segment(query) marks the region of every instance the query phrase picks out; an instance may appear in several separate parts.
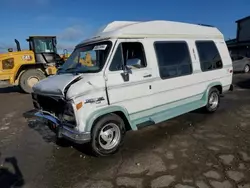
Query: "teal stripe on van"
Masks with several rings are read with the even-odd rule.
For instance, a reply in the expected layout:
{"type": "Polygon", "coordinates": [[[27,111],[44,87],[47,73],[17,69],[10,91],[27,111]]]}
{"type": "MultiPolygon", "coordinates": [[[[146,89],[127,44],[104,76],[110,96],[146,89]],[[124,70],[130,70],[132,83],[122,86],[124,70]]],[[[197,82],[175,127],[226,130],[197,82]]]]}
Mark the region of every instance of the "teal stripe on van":
{"type": "Polygon", "coordinates": [[[188,112],[194,110],[203,106],[205,106],[206,102],[206,101],[203,100],[204,93],[200,93],[202,94],[195,95],[184,99],[169,103],[156,107],[146,110],[136,113],[130,115],[131,125],[133,130],[137,130],[137,129],[136,125],[140,124],[144,122],[151,121],[157,123],[161,122],[188,112]]]}
{"type": "Polygon", "coordinates": [[[164,110],[167,110],[173,108],[177,106],[183,105],[187,103],[193,102],[201,99],[204,94],[204,92],[193,96],[178,100],[177,101],[171,102],[161,105],[148,109],[134,113],[130,114],[130,118],[132,121],[139,118],[147,116],[160,112],[164,110]]]}

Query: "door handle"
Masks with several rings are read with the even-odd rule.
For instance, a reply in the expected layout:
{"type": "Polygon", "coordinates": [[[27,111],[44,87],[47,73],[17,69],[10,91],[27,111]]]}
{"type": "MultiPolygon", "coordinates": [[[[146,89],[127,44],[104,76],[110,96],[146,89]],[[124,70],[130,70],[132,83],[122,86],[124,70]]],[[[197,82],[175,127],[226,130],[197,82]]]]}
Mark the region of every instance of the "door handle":
{"type": "Polygon", "coordinates": [[[153,75],[149,74],[147,74],[143,76],[144,78],[151,77],[153,75]]]}

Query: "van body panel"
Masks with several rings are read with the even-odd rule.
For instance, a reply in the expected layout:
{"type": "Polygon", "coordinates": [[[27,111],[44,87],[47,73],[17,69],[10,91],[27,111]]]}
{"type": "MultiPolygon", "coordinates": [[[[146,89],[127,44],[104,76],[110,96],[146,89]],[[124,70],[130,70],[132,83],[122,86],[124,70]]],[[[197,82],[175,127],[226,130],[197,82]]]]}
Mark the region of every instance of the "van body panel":
{"type": "MultiPolygon", "coordinates": [[[[144,109],[150,107],[150,102],[148,98],[151,94],[150,86],[152,78],[155,78],[152,76],[153,72],[150,65],[139,70],[132,70],[132,73],[129,74],[129,81],[125,83],[121,75],[123,72],[123,70],[111,71],[107,68],[105,73],[105,77],[107,78],[106,84],[109,97],[110,104],[113,105],[124,106],[130,114],[144,109]],[[146,75],[151,75],[150,78],[146,75]]],[[[141,39],[119,39],[114,50],[114,54],[118,48],[119,44],[126,42],[139,42],[144,46],[145,54],[147,54],[147,47],[144,43],[145,40],[141,39]]]]}
{"type": "Polygon", "coordinates": [[[131,113],[129,114],[127,110],[123,106],[113,105],[115,106],[111,105],[110,106],[101,108],[90,114],[88,119],[86,122],[86,126],[87,124],[85,131],[90,131],[93,124],[95,120],[104,115],[110,113],[118,112],[122,112],[125,116],[127,119],[132,130],[138,130],[137,125],[146,122],[150,121],[154,123],[158,123],[191,111],[202,107],[206,105],[208,93],[211,88],[215,86],[221,86],[221,82],[214,82],[210,84],[209,84],[206,90],[203,92],[199,94],[189,97],[177,101],[173,101],[159,106],[156,106],[152,108],[143,110],[136,113],[131,113]]]}

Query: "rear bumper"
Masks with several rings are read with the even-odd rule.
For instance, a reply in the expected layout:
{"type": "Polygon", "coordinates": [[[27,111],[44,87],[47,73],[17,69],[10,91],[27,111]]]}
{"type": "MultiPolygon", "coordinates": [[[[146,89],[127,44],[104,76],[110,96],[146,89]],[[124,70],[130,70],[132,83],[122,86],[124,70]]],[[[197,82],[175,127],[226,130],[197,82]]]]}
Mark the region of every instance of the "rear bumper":
{"type": "Polygon", "coordinates": [[[80,132],[67,126],[61,122],[60,121],[58,118],[48,112],[41,111],[37,110],[33,110],[26,113],[25,114],[25,118],[38,118],[41,120],[46,120],[51,122],[52,124],[52,126],[49,124],[46,125],[51,127],[49,128],[51,129],[55,132],[57,137],[60,138],[64,138],[71,141],[75,143],[81,144],[89,142],[91,138],[91,136],[90,132],[80,132]]]}

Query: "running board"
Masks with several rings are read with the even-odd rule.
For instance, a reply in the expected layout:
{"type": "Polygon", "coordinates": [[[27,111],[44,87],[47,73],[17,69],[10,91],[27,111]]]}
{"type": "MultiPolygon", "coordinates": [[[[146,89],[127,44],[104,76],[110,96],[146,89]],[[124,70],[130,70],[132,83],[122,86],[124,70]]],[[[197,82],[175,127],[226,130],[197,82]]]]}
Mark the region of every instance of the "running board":
{"type": "Polygon", "coordinates": [[[138,130],[142,129],[155,124],[155,122],[151,120],[150,122],[150,120],[145,122],[144,122],[136,125],[138,130]]]}

